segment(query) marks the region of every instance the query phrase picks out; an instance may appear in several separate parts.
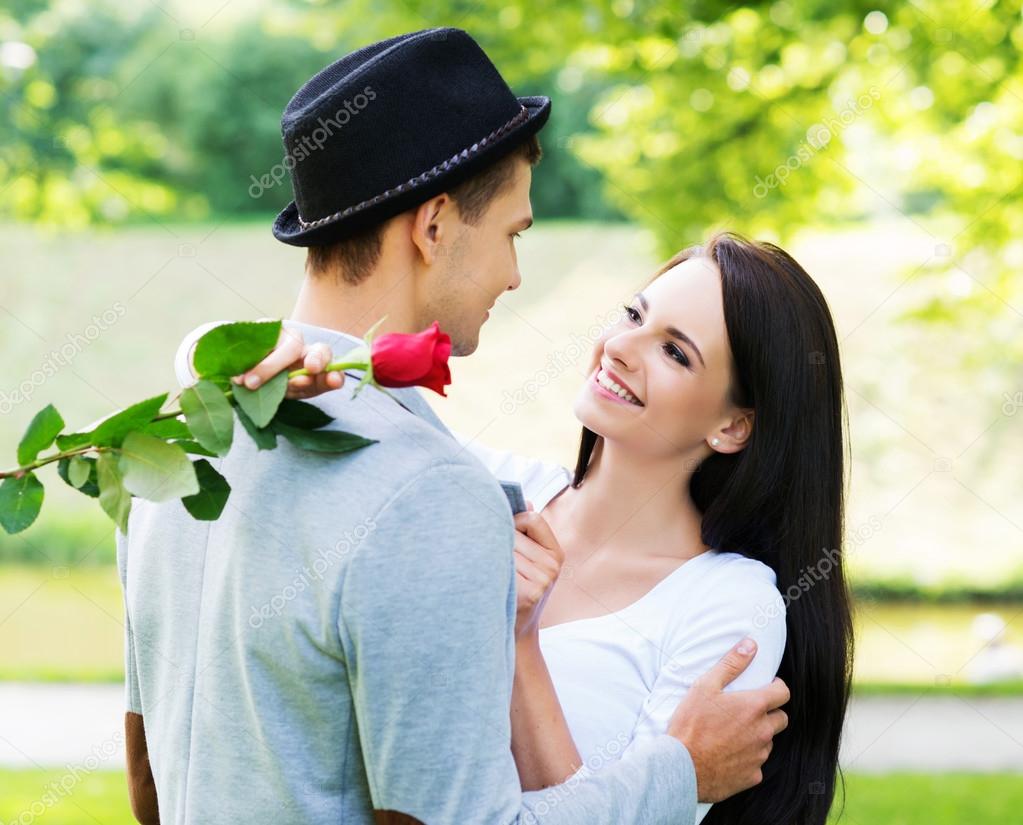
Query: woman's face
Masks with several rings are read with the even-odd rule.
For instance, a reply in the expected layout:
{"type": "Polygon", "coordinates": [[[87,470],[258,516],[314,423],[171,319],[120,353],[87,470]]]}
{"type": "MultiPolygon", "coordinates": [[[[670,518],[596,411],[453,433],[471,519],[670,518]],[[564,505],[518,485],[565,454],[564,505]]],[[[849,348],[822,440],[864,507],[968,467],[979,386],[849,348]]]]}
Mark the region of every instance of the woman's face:
{"type": "Polygon", "coordinates": [[[720,432],[737,412],[727,397],[731,374],[731,355],[724,318],[720,271],[709,258],[695,257],[673,266],[625,305],[621,319],[596,342],[589,376],[578,396],[573,410],[583,425],[608,440],[621,442],[646,455],[698,455],[714,435],[722,439],[719,450],[732,452],[728,437],[720,432]],[[621,388],[629,393],[622,398],[621,388]]]}

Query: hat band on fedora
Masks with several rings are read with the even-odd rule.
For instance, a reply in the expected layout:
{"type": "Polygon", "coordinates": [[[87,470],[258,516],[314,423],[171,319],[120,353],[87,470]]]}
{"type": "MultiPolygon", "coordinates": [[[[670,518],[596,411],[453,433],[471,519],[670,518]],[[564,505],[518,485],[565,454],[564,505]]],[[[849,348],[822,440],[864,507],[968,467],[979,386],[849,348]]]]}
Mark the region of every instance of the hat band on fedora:
{"type": "Polygon", "coordinates": [[[309,221],[304,220],[300,213],[296,217],[303,230],[314,228],[351,215],[377,204],[391,197],[402,193],[413,187],[427,182],[438,175],[454,168],[473,157],[493,142],[528,119],[529,111],[523,106],[515,117],[480,140],[424,172],[357,204],[345,208],[327,216],[309,221]]]}

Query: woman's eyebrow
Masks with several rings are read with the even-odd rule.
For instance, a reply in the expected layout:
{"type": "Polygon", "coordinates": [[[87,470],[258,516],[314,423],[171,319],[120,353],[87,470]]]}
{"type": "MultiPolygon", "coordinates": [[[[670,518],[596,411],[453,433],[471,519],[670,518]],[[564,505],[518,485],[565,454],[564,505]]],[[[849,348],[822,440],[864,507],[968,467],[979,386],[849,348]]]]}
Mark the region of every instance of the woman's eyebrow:
{"type": "MultiPolygon", "coordinates": [[[[688,344],[695,352],[703,366],[706,366],[703,356],[695,342],[687,335],[675,327],[668,325],[665,329],[668,334],[688,344]]],[[[647,300],[642,293],[637,293],[635,297],[639,302],[646,313],[649,309],[649,305],[647,300]]]]}

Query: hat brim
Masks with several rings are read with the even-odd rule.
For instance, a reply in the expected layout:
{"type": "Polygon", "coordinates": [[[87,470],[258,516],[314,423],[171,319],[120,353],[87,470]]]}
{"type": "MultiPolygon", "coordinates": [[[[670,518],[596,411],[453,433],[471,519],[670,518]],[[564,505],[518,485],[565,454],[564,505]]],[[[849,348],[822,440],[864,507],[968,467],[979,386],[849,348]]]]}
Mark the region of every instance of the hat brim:
{"type": "Polygon", "coordinates": [[[274,237],[286,244],[303,247],[325,245],[342,239],[347,235],[401,213],[449,189],[504,156],[525,139],[537,133],[547,122],[551,107],[550,99],[543,96],[518,97],[528,116],[522,123],[464,161],[422,183],[407,188],[362,210],[321,223],[313,227],[302,228],[296,203],[292,200],[276,217],[272,229],[274,237]]]}

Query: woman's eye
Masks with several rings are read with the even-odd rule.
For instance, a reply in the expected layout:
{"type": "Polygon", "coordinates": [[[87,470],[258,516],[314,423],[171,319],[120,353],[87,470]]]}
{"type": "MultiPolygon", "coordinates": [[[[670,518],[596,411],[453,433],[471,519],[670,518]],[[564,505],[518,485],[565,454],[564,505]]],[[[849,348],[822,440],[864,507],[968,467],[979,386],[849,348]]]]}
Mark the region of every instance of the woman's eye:
{"type": "Polygon", "coordinates": [[[626,315],[632,322],[637,323],[641,320],[639,312],[634,308],[628,305],[623,305],[623,309],[626,315]]]}
{"type": "Polygon", "coordinates": [[[684,366],[688,367],[690,363],[688,356],[674,344],[665,344],[665,350],[669,356],[684,366]]]}

